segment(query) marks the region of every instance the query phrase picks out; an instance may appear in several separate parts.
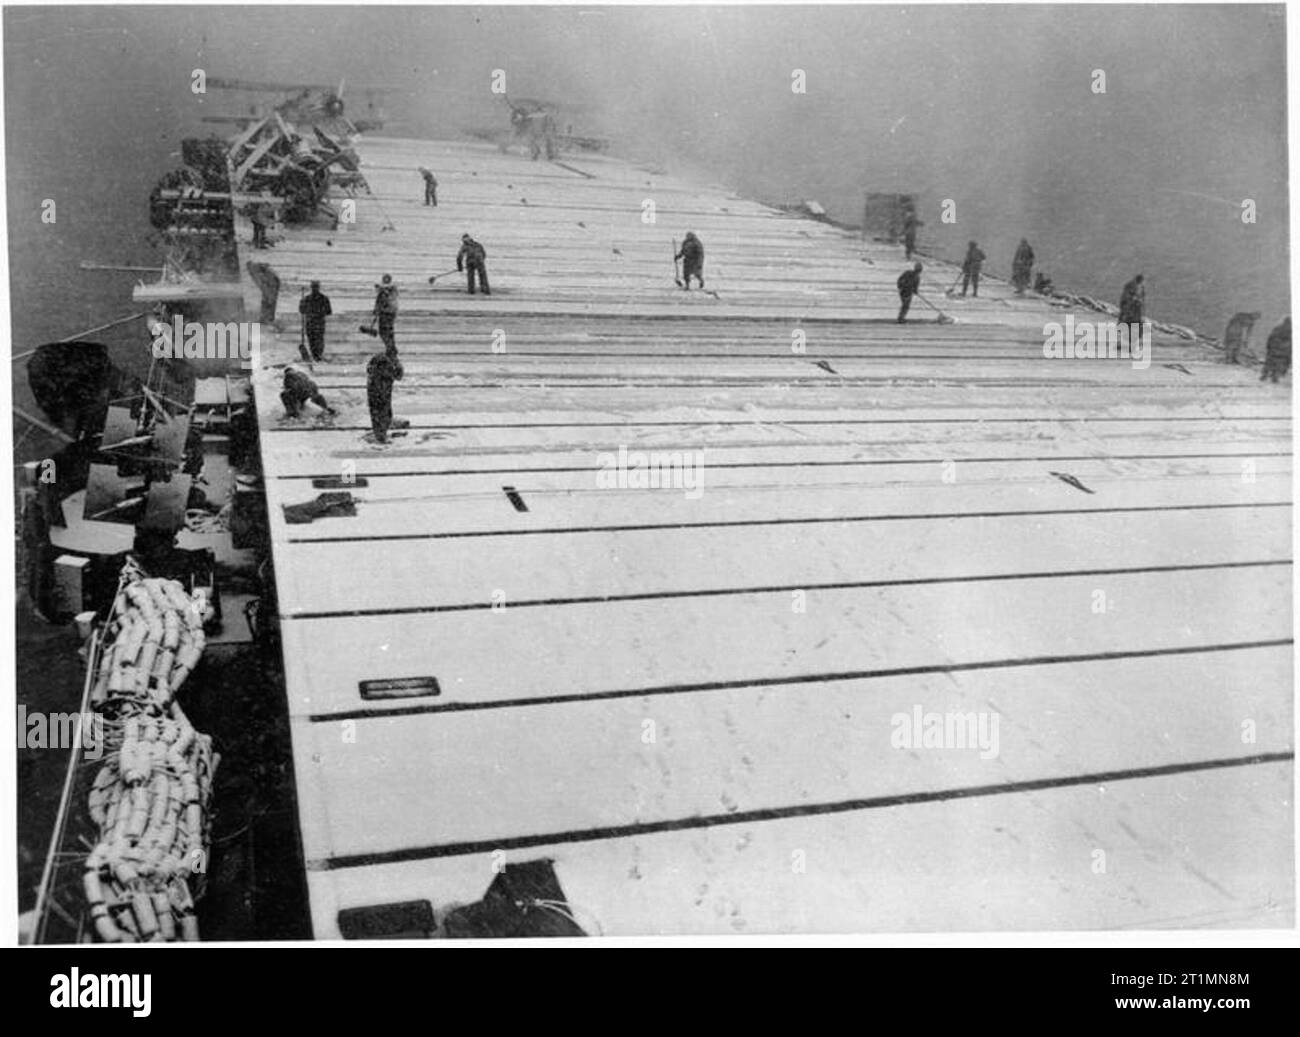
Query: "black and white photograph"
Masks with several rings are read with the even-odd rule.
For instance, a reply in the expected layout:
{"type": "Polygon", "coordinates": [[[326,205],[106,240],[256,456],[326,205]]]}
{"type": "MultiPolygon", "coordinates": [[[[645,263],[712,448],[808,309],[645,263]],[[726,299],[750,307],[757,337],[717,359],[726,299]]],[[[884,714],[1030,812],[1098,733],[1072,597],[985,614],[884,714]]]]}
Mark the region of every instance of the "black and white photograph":
{"type": "MultiPolygon", "coordinates": [[[[1290,227],[1288,34],[1298,11],[1285,4],[6,5],[2,8],[4,212],[12,505],[7,851],[10,945],[374,943],[769,945],[800,938],[1001,940],[1207,934],[1265,941],[1296,932],[1290,227]]],[[[1249,998],[1244,969],[1221,974],[1215,999],[1249,998]]],[[[92,1005],[75,971],[53,1006],[92,1005]]]]}

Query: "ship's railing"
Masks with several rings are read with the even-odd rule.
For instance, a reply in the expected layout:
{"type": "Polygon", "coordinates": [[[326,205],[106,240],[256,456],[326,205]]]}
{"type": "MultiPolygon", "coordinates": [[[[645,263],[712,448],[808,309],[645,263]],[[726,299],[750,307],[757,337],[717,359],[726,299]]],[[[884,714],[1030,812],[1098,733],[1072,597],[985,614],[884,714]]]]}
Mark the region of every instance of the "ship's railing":
{"type": "Polygon", "coordinates": [[[93,630],[87,645],[85,677],[79,711],[80,722],[72,728],[77,733],[71,752],[60,798],[54,829],[37,894],[33,943],[81,943],[85,932],[84,898],[80,887],[84,863],[93,847],[93,837],[85,804],[96,764],[84,759],[84,718],[89,716],[91,692],[103,647],[105,625],[93,630]]]}
{"type": "Polygon", "coordinates": [[[93,629],[86,646],[86,666],[77,724],[73,727],[75,734],[49,847],[37,894],[33,943],[81,943],[87,936],[85,905],[82,883],[84,865],[98,837],[86,806],[94,775],[103,760],[86,760],[84,750],[86,718],[91,715],[92,691],[108,632],[124,600],[121,583],[107,618],[93,629]]]}

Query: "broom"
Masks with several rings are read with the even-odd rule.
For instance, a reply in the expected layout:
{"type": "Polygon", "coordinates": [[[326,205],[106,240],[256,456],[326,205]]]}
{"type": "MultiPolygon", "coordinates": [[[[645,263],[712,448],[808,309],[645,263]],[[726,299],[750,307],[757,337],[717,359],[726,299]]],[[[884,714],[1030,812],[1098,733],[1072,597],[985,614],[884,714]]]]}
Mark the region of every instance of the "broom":
{"type": "MultiPolygon", "coordinates": [[[[680,278],[677,257],[677,248],[675,238],[672,242],[674,269],[674,281],[677,286],[683,288],[687,287],[680,278]]],[[[720,296],[716,291],[705,289],[701,287],[701,291],[720,301],[720,296]]]]}
{"type": "MultiPolygon", "coordinates": [[[[311,363],[313,359],[307,348],[305,332],[305,314],[300,319],[300,338],[299,351],[302,359],[314,373],[314,368],[311,363]]],[[[300,292],[300,303],[306,296],[306,289],[304,286],[300,292]]]]}
{"type": "Polygon", "coordinates": [[[915,296],[938,313],[937,323],[942,324],[951,324],[955,323],[955,319],[945,313],[931,302],[919,292],[914,292],[915,296]]]}

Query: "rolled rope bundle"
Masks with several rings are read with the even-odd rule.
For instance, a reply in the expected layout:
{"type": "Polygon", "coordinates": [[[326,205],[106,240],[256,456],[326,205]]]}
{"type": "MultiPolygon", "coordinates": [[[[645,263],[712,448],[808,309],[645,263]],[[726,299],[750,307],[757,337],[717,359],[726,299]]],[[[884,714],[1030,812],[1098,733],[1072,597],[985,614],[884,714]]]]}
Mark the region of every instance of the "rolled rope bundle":
{"type": "Polygon", "coordinates": [[[202,655],[204,644],[202,625],[209,608],[203,594],[188,595],[176,581],[142,578],[137,571],[128,570],[114,607],[91,701],[103,722],[106,757],[89,794],[89,813],[100,835],[85,865],[83,884],[96,934],[104,942],[148,942],[199,939],[193,903],[202,894],[207,865],[210,825],[209,807],[216,762],[210,737],[195,731],[174,697],[202,655]]]}

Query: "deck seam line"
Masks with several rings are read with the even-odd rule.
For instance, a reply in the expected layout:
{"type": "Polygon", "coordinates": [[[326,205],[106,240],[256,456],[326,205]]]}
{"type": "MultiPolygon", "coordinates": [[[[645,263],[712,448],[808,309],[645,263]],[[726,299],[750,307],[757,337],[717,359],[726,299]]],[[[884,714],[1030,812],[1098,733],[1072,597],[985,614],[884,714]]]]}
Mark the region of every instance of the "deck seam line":
{"type": "MultiPolygon", "coordinates": [[[[583,428],[690,427],[705,426],[748,427],[774,425],[805,426],[829,425],[942,424],[998,424],[1104,422],[1148,422],[1201,421],[1221,424],[1242,421],[1267,421],[1290,422],[1290,417],[1225,417],[1207,416],[1151,417],[1067,416],[1048,417],[984,418],[977,417],[961,418],[783,419],[774,417],[742,419],[701,419],[666,421],[551,422],[418,425],[411,427],[433,430],[501,430],[551,428],[583,428]]],[[[339,426],[266,426],[260,432],[289,432],[328,431],[339,426]]]]}
{"type": "Polygon", "coordinates": [[[898,667],[691,683],[482,701],[466,701],[406,706],[389,709],[356,709],[306,715],[309,722],[318,723],[442,713],[603,701],[615,699],[721,691],[857,680],[877,680],[898,677],[1112,661],[1122,659],[1151,658],[1280,647],[1293,644],[1295,639],[1289,637],[1257,641],[1077,654],[1023,657],[955,663],[937,663],[898,667]]]}
{"type": "Polygon", "coordinates": [[[1109,771],[835,801],[826,803],[794,805],[628,824],[505,837],[497,840],[475,840],[313,859],[305,863],[308,871],[326,871],[555,845],[628,838],[686,830],[768,822],[901,806],[906,806],[1179,775],[1204,771],[1293,761],[1294,751],[1285,751],[1109,771]]]}
{"type": "Polygon", "coordinates": [[[641,524],[583,527],[556,527],[512,530],[506,529],[433,533],[413,533],[311,538],[285,538],[283,543],[314,543],[365,542],[570,534],[767,526],[894,521],[987,518],[1057,515],[1134,513],[1276,507],[1292,508],[1292,501],[1138,506],[1128,507],[1049,509],[1038,510],[904,514],[739,520],[721,520],[695,523],[641,524]]]}
{"type": "MultiPolygon", "coordinates": [[[[673,599],[772,594],[797,590],[814,591],[923,586],[1098,576],[1115,576],[1173,572],[1191,572],[1285,565],[1293,565],[1293,560],[1289,558],[1176,565],[1049,571],[941,577],[919,577],[890,580],[842,581],[823,583],[803,583],[749,587],[732,587],[538,599],[510,600],[510,609],[673,599]]],[[[457,604],[289,613],[280,613],[280,620],[355,618],[370,616],[426,614],[494,610],[494,604],[490,601],[457,604]]]]}
{"type": "MultiPolygon", "coordinates": [[[[940,464],[946,461],[963,464],[1139,460],[1178,460],[1231,458],[1292,457],[1291,452],[1271,452],[1248,451],[1239,453],[1124,455],[1072,455],[1016,457],[936,457],[913,459],[886,458],[865,460],[826,461],[809,460],[799,461],[709,462],[709,470],[722,469],[890,466],[940,464]]],[[[540,468],[428,469],[424,470],[361,472],[356,474],[371,478],[403,477],[408,478],[465,475],[561,473],[595,472],[600,470],[597,465],[582,466],[559,466],[540,468]]],[[[272,476],[282,481],[329,478],[338,478],[332,472],[272,476]]],[[[694,447],[657,445],[645,450],[668,451],[694,449],[694,447]]],[[[786,444],[784,448],[801,449],[804,445],[786,444]]],[[[734,449],[760,449],[756,447],[739,446],[734,449]]],[[[855,444],[830,444],[834,446],[851,446],[855,444]]],[[[728,447],[714,447],[705,449],[732,449],[728,447]]]]}

